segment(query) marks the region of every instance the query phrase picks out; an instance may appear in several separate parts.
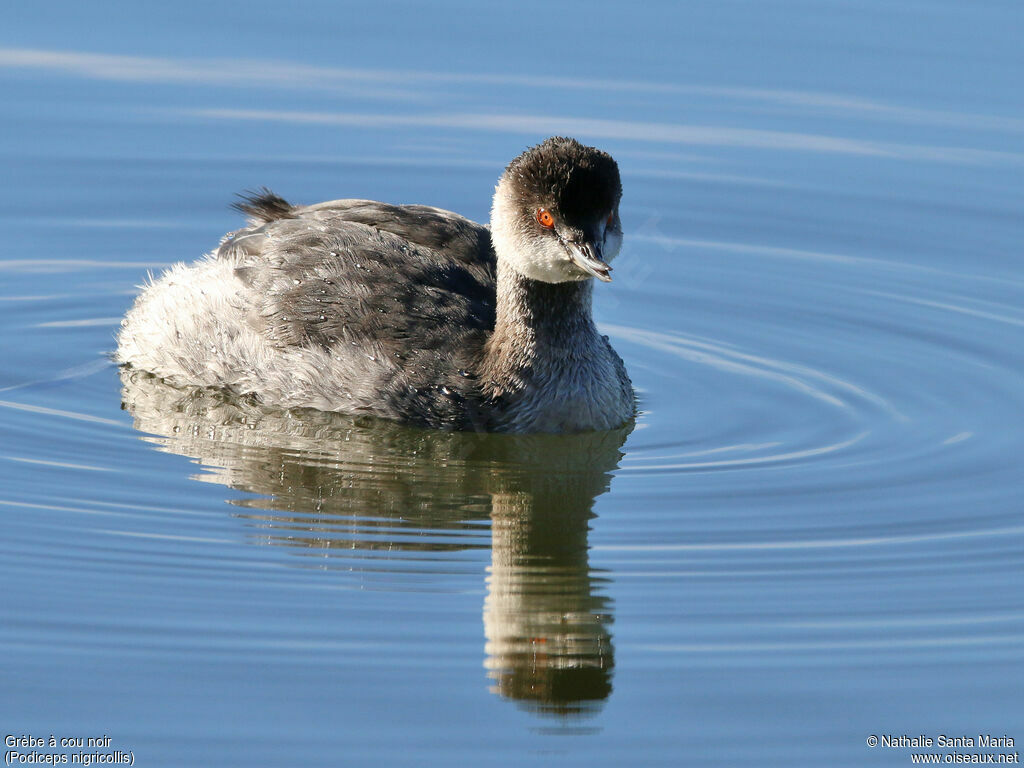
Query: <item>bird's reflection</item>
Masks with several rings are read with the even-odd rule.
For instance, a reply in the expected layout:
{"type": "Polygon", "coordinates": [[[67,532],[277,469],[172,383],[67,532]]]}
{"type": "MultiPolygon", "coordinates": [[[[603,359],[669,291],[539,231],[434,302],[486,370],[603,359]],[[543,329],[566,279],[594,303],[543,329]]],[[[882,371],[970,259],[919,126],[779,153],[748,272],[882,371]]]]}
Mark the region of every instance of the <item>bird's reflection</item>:
{"type": "Polygon", "coordinates": [[[602,579],[589,568],[587,538],[594,499],[607,489],[629,429],[577,435],[510,436],[418,430],[384,422],[309,411],[291,412],[268,410],[248,400],[208,390],[181,390],[138,371],[122,368],[123,406],[134,417],[136,427],[165,450],[195,458],[208,469],[199,479],[214,481],[258,496],[235,500],[262,542],[296,548],[297,553],[362,559],[367,569],[403,568],[402,555],[491,547],[491,563],[484,609],[487,672],[494,691],[539,712],[567,715],[595,711],[610,694],[613,659],[610,600],[602,593],[602,579]]]}

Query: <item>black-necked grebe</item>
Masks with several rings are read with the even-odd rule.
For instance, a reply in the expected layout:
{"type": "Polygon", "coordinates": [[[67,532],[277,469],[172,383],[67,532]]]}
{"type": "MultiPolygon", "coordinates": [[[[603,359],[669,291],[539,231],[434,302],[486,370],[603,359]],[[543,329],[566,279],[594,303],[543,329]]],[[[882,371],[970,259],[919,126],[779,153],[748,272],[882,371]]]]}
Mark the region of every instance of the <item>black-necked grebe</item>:
{"type": "Polygon", "coordinates": [[[609,262],[620,250],[622,233],[618,210],[622,189],[617,165],[610,155],[567,138],[553,137],[523,153],[509,164],[496,186],[489,229],[449,211],[418,205],[397,206],[365,200],[340,200],[296,208],[267,190],[235,206],[250,217],[251,226],[227,235],[217,250],[193,265],[177,264],[145,287],[120,326],[116,359],[178,385],[221,387],[284,408],[303,407],[377,416],[431,427],[511,432],[563,432],[615,428],[634,414],[634,394],[623,363],[593,323],[591,309],[592,277],[609,282],[609,262]]]}

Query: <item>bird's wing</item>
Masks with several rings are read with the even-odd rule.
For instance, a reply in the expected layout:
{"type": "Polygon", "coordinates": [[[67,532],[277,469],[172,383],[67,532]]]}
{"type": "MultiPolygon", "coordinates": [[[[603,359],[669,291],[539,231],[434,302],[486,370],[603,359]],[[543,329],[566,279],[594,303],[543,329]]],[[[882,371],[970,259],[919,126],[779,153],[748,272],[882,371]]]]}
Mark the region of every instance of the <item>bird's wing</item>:
{"type": "Polygon", "coordinates": [[[359,359],[362,380],[352,385],[397,400],[416,397],[425,389],[437,389],[456,398],[472,389],[472,370],[495,323],[495,259],[488,230],[456,214],[423,206],[393,206],[365,201],[336,201],[306,208],[280,210],[288,213],[228,235],[218,249],[217,258],[232,258],[237,265],[235,273],[251,298],[250,321],[273,347],[284,350],[315,346],[335,356],[368,357],[375,372],[367,382],[365,360],[359,359]]]}

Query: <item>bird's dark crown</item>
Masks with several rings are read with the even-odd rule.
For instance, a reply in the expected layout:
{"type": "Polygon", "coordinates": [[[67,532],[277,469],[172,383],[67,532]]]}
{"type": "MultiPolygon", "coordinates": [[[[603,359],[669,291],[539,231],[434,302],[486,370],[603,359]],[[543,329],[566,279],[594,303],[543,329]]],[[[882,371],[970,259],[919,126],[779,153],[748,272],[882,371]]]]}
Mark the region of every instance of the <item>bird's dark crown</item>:
{"type": "Polygon", "coordinates": [[[595,148],[586,146],[571,138],[553,137],[527,150],[511,162],[505,170],[504,178],[511,183],[510,192],[521,210],[526,211],[538,207],[547,208],[566,222],[574,223],[605,216],[615,209],[621,197],[622,188],[617,162],[608,154],[595,148]]]}

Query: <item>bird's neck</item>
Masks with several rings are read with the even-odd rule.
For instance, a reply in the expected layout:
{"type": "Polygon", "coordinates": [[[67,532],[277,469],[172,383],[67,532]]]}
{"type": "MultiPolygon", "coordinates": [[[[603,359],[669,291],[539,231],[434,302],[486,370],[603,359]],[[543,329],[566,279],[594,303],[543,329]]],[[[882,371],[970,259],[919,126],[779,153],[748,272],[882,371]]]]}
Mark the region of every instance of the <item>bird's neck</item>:
{"type": "Polygon", "coordinates": [[[498,389],[514,388],[516,382],[543,372],[549,375],[586,357],[600,338],[593,321],[591,308],[593,284],[591,280],[550,283],[527,278],[499,258],[497,280],[497,301],[495,330],[486,347],[483,367],[486,378],[495,383],[498,389]]]}

